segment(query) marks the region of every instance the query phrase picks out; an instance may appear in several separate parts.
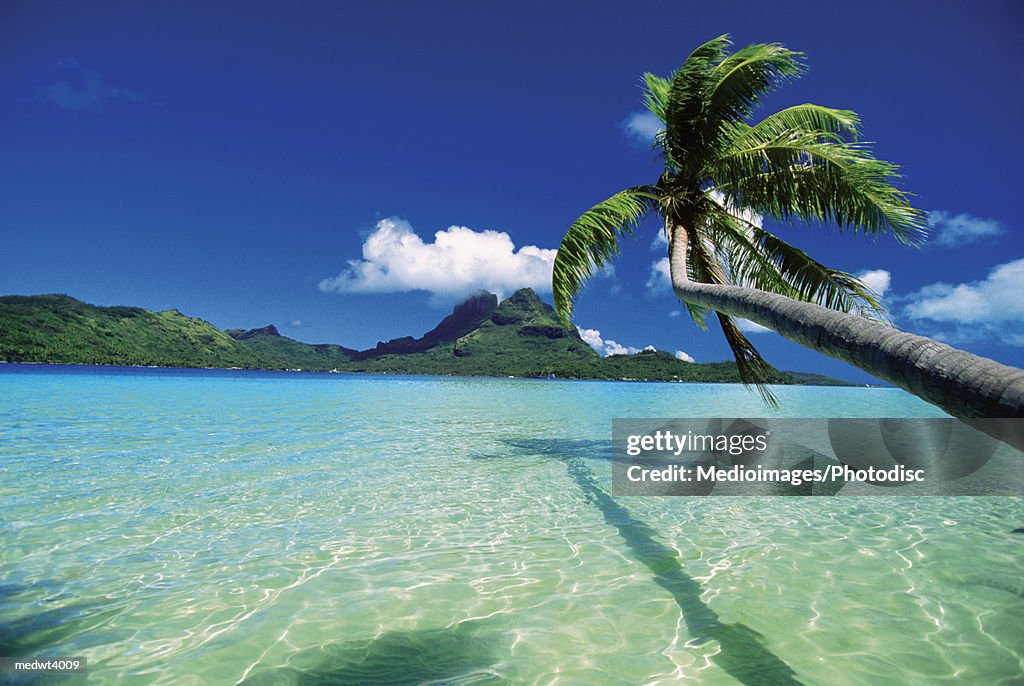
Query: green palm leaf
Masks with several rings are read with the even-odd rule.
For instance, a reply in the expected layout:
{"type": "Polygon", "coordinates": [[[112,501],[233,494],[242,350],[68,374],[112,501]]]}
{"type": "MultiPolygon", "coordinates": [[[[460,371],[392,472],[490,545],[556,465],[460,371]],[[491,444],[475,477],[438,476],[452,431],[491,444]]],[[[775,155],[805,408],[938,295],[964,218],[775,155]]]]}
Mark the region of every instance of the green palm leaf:
{"type": "Polygon", "coordinates": [[[828,141],[857,140],[860,135],[859,129],[860,123],[859,117],[853,111],[834,109],[812,104],[804,104],[781,110],[768,116],[760,122],[752,126],[742,122],[734,122],[729,129],[730,145],[726,153],[752,148],[791,136],[796,132],[812,134],[817,141],[828,141]]]}
{"type": "MultiPolygon", "coordinates": [[[[732,318],[721,313],[716,313],[722,331],[735,359],[741,382],[746,386],[754,386],[766,404],[773,407],[777,405],[777,400],[766,384],[771,381],[774,370],[763,358],[755,347],[738,328],[732,318]]],[[[722,285],[728,284],[728,277],[715,251],[715,247],[709,236],[695,231],[689,242],[689,257],[688,266],[691,278],[697,281],[722,285]]],[[[697,322],[703,326],[703,317],[697,322]]]]}
{"type": "Polygon", "coordinates": [[[713,82],[713,70],[725,57],[730,42],[727,35],[722,35],[698,47],[685,61],[682,66],[673,76],[664,110],[666,127],[665,144],[669,159],[681,166],[686,160],[700,156],[709,146],[711,142],[706,129],[704,113],[707,105],[705,96],[713,82]]]}
{"type": "Polygon", "coordinates": [[[730,123],[740,121],[751,113],[763,96],[773,90],[785,80],[799,76],[805,70],[800,61],[802,54],[789,50],[778,44],[754,44],[741,49],[722,60],[712,71],[710,89],[704,97],[706,102],[705,113],[707,135],[716,134],[730,123]]]}
{"type": "Polygon", "coordinates": [[[741,381],[747,387],[753,386],[766,404],[773,408],[778,406],[777,398],[767,385],[772,379],[774,368],[764,359],[753,345],[740,330],[731,317],[717,313],[718,319],[725,338],[733,354],[741,381]]]}
{"type": "Polygon", "coordinates": [[[782,220],[797,218],[804,221],[834,222],[842,229],[862,230],[869,235],[888,233],[901,242],[913,245],[919,244],[927,234],[924,214],[909,204],[907,194],[890,184],[898,177],[896,166],[871,156],[866,147],[858,143],[822,142],[818,134],[797,131],[778,136],[767,143],[735,148],[706,167],[716,189],[728,197],[731,204],[749,208],[764,216],[782,220]]]}
{"type": "Polygon", "coordinates": [[[621,191],[588,210],[569,227],[559,247],[553,266],[553,295],[557,312],[567,326],[570,322],[573,303],[584,283],[588,279],[619,253],[618,241],[622,235],[631,234],[638,222],[658,204],[657,190],[651,186],[641,186],[621,191]]]}
{"type": "Polygon", "coordinates": [[[662,78],[650,73],[644,73],[642,79],[645,89],[642,101],[646,108],[659,119],[662,123],[666,123],[666,112],[673,76],[668,79],[662,78]]]}
{"type": "Polygon", "coordinates": [[[848,273],[826,267],[803,252],[773,234],[718,205],[708,218],[708,233],[718,248],[721,260],[727,269],[730,283],[747,286],[788,296],[802,301],[813,302],[838,311],[853,312],[874,318],[885,319],[884,310],[876,294],[859,279],[848,273]]]}

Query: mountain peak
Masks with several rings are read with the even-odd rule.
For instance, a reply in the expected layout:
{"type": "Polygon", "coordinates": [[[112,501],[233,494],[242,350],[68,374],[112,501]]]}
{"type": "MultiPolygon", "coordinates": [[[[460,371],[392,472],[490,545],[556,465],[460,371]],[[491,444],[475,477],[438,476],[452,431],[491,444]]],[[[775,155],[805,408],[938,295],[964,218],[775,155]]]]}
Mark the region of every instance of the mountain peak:
{"type": "Polygon", "coordinates": [[[422,339],[426,341],[452,341],[474,329],[490,316],[498,306],[498,297],[493,293],[482,291],[455,306],[451,314],[446,317],[433,329],[425,334],[422,339]]]}
{"type": "Polygon", "coordinates": [[[548,324],[563,328],[553,308],[542,300],[532,288],[524,288],[517,291],[499,304],[491,317],[491,321],[499,325],[534,323],[548,324]]]}
{"type": "Polygon", "coordinates": [[[482,290],[454,307],[452,312],[435,327],[418,339],[408,336],[378,343],[376,347],[361,353],[363,359],[387,355],[416,353],[425,351],[445,343],[451,343],[474,330],[487,320],[498,307],[498,299],[496,295],[482,290]]]}
{"type": "Polygon", "coordinates": [[[236,340],[240,341],[262,336],[277,337],[282,336],[273,324],[260,328],[256,328],[243,331],[229,331],[229,334],[236,340]]]}
{"type": "Polygon", "coordinates": [[[519,304],[545,304],[533,289],[527,287],[516,291],[506,300],[519,304]]]}

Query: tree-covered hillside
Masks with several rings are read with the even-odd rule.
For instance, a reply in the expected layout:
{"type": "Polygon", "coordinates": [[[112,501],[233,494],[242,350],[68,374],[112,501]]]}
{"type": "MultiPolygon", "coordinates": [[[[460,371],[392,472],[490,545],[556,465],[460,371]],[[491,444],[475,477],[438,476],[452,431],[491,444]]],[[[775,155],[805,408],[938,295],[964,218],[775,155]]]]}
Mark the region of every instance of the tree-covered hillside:
{"type": "Polygon", "coordinates": [[[0,296],[0,360],[12,362],[40,362],[115,365],[138,365],[203,367],[280,368],[279,363],[236,341],[227,334],[203,320],[187,317],[175,310],[156,312],[134,307],[97,307],[64,295],[0,296]]]}
{"type": "MultiPolygon", "coordinates": [[[[480,294],[455,307],[453,312],[423,336],[394,339],[362,351],[331,344],[308,344],[282,336],[272,324],[258,329],[221,331],[205,321],[185,316],[175,310],[155,312],[133,307],[96,307],[63,295],[0,297],[0,361],[193,367],[225,367],[434,375],[505,376],[705,382],[739,382],[739,374],[735,362],[700,364],[684,362],[661,350],[602,358],[581,339],[576,329],[564,327],[551,306],[541,300],[531,289],[522,289],[500,303],[493,294],[480,294]]],[[[841,383],[829,378],[772,371],[772,383],[841,383]]]]}

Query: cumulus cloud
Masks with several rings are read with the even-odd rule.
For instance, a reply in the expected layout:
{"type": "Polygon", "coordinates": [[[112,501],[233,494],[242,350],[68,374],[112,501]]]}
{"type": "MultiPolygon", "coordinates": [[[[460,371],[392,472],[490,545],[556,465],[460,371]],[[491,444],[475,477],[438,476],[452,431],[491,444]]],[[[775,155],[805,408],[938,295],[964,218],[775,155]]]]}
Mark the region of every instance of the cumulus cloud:
{"type": "Polygon", "coordinates": [[[648,111],[631,113],[621,124],[624,132],[631,142],[641,147],[650,147],[653,143],[657,134],[665,127],[656,116],[648,111]]]}
{"type": "Polygon", "coordinates": [[[593,329],[585,329],[577,326],[577,330],[581,337],[586,343],[599,352],[601,347],[603,346],[603,340],[599,330],[593,329]]]}
{"type": "MultiPolygon", "coordinates": [[[[644,351],[657,351],[653,345],[648,345],[642,348],[624,345],[610,339],[604,339],[598,329],[587,329],[576,327],[583,340],[602,356],[621,355],[632,355],[644,351]]],[[[682,351],[676,351],[675,358],[689,362],[694,362],[694,358],[682,351]]]]}
{"type": "Polygon", "coordinates": [[[903,314],[933,329],[932,335],[955,342],[975,341],[985,339],[1024,347],[1024,298],[1020,297],[1024,289],[1024,259],[1018,259],[993,268],[985,279],[969,283],[951,284],[940,282],[926,286],[903,299],[906,303],[903,314]]]}
{"type": "Polygon", "coordinates": [[[437,303],[453,300],[484,290],[503,295],[520,288],[528,287],[550,293],[552,268],[556,250],[527,245],[517,249],[508,233],[490,230],[478,231],[463,226],[453,226],[435,233],[433,242],[425,242],[406,221],[393,217],[380,220],[364,242],[362,249],[363,260],[350,260],[347,267],[338,275],[321,281],[318,287],[325,292],[362,293],[404,292],[418,290],[430,292],[437,303]]]}
{"type": "Polygon", "coordinates": [[[299,328],[306,325],[304,321],[300,319],[295,319],[291,321],[287,324],[291,327],[299,328]]]}
{"type": "Polygon", "coordinates": [[[603,356],[623,354],[634,354],[640,352],[639,348],[622,345],[611,339],[605,340],[598,329],[586,329],[577,327],[581,338],[596,351],[603,356]]]}
{"type": "Polygon", "coordinates": [[[66,58],[55,63],[58,68],[72,75],[72,80],[61,80],[51,84],[37,88],[35,95],[37,101],[50,103],[65,110],[99,112],[104,109],[104,105],[112,101],[121,101],[141,103],[150,102],[147,98],[129,89],[113,86],[105,82],[95,70],[82,67],[74,58],[66,58]]]}
{"type": "Polygon", "coordinates": [[[888,291],[891,283],[891,274],[888,270],[878,269],[876,270],[868,270],[857,273],[856,277],[862,281],[870,288],[881,297],[888,291]]]}
{"type": "Polygon", "coordinates": [[[605,342],[604,350],[599,352],[605,356],[620,355],[632,355],[640,352],[640,349],[630,346],[624,346],[619,344],[613,340],[609,340],[605,342]]]}
{"type": "Polygon", "coordinates": [[[994,219],[976,217],[966,213],[956,214],[939,210],[933,210],[928,213],[927,222],[934,234],[931,244],[940,247],[954,247],[979,241],[985,239],[997,237],[1005,233],[1005,229],[1000,222],[994,219]]]}
{"type": "Polygon", "coordinates": [[[673,291],[671,282],[669,257],[664,257],[652,263],[649,268],[649,275],[646,286],[651,294],[666,293],[670,293],[673,291]]]}

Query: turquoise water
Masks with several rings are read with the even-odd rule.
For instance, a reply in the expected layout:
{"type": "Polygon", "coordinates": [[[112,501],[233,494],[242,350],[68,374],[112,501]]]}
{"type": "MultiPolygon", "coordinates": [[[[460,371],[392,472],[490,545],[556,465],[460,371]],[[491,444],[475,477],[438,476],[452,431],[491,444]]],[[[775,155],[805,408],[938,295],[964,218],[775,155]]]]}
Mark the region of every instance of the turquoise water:
{"type": "MultiPolygon", "coordinates": [[[[58,683],[123,684],[851,684],[1024,684],[1024,587],[1019,572],[1024,535],[1009,533],[1024,524],[1024,503],[1018,498],[611,498],[609,452],[612,417],[766,416],[758,398],[735,386],[250,373],[0,367],[0,655],[87,656],[90,673],[58,683]]],[[[940,417],[934,408],[893,389],[785,387],[777,389],[785,416],[940,417]]]]}

